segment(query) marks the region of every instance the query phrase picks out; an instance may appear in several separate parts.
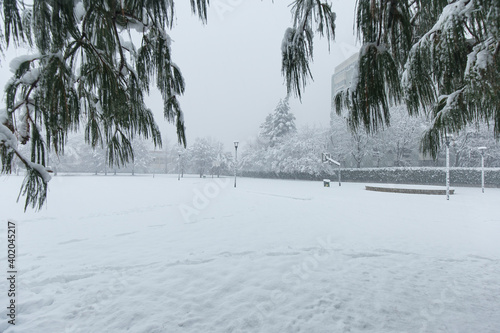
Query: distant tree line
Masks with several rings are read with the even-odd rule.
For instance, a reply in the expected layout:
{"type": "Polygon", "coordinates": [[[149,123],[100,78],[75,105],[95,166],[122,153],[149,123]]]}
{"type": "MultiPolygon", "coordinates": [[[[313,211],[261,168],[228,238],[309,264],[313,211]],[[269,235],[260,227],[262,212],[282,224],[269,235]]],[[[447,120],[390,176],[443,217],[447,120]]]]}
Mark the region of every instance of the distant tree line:
{"type": "Polygon", "coordinates": [[[219,177],[223,174],[227,174],[233,165],[233,158],[232,154],[224,151],[224,147],[222,143],[216,140],[209,138],[196,138],[193,144],[185,149],[178,147],[176,153],[176,157],[175,162],[177,166],[177,171],[182,174],[186,173],[197,174],[200,178],[208,175],[213,177],[215,176],[219,177]]]}
{"type": "MultiPolygon", "coordinates": [[[[320,175],[333,171],[332,166],[321,163],[321,152],[330,153],[333,159],[340,162],[343,168],[417,167],[426,166],[445,166],[445,147],[441,147],[435,159],[422,154],[420,148],[422,134],[429,125],[429,121],[425,115],[409,116],[405,106],[393,107],[391,111],[392,118],[391,126],[370,135],[365,130],[353,131],[346,126],[346,119],[332,111],[330,126],[322,128],[308,126],[297,129],[286,99],[280,101],[273,113],[269,114],[261,126],[261,130],[258,136],[244,148],[240,167],[242,171],[252,175],[272,173],[277,174],[292,175],[313,175],[320,175]]],[[[478,147],[486,145],[485,167],[500,167],[500,146],[486,123],[479,122],[471,125],[454,137],[450,146],[451,167],[477,167],[481,165],[481,156],[478,147]]]]}
{"type": "MultiPolygon", "coordinates": [[[[64,154],[57,154],[53,152],[48,156],[48,166],[56,176],[59,172],[66,173],[83,173],[104,174],[104,175],[122,173],[136,174],[181,173],[197,174],[201,177],[206,176],[218,176],[228,173],[233,166],[233,157],[231,153],[225,152],[222,142],[209,138],[196,138],[193,143],[185,148],[177,144],[167,145],[165,149],[155,149],[150,142],[140,138],[132,141],[134,155],[129,162],[119,166],[115,165],[110,166],[107,162],[107,153],[106,148],[97,147],[93,148],[86,144],[78,134],[69,138],[64,154]]],[[[17,160],[14,167],[17,173],[24,169],[24,164],[17,160]]]]}
{"type": "MultiPolygon", "coordinates": [[[[329,127],[315,127],[305,126],[297,129],[294,116],[290,109],[287,97],[279,101],[274,111],[268,114],[260,127],[260,132],[253,140],[242,145],[238,166],[239,171],[248,175],[268,177],[269,173],[294,178],[306,179],[335,172],[336,168],[321,162],[321,154],[326,151],[345,168],[419,167],[424,166],[445,166],[445,154],[443,146],[435,159],[420,154],[419,145],[423,129],[429,124],[424,116],[410,117],[404,107],[395,107],[391,110],[392,118],[392,126],[374,134],[368,134],[364,131],[350,131],[346,125],[344,118],[332,112],[329,127]]],[[[108,166],[106,148],[92,148],[77,135],[69,138],[64,154],[51,153],[48,157],[49,164],[54,173],[63,172],[81,172],[107,175],[116,173],[143,174],[151,173],[196,174],[200,177],[218,177],[222,175],[232,175],[234,168],[234,156],[232,152],[225,151],[222,143],[212,138],[197,138],[186,148],[177,144],[165,145],[165,149],[155,149],[150,142],[140,138],[132,141],[134,155],[130,162],[120,166],[108,166]]],[[[484,122],[470,126],[454,138],[450,147],[451,167],[479,167],[481,162],[481,157],[478,147],[486,145],[485,167],[500,167],[500,146],[484,122]]],[[[17,162],[16,167],[17,171],[23,168],[23,163],[17,162]]]]}

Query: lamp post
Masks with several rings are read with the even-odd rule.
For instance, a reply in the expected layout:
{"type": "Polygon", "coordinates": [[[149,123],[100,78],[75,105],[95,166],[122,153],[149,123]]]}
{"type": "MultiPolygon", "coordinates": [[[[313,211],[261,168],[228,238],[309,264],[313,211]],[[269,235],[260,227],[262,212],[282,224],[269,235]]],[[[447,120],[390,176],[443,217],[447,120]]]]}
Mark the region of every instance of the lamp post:
{"type": "Polygon", "coordinates": [[[234,186],[236,189],[236,185],[237,169],[237,150],[239,142],[238,141],[234,141],[235,153],[234,170],[234,186]]]}
{"type": "Polygon", "coordinates": [[[339,180],[339,186],[341,186],[341,169],[340,162],[338,166],[338,170],[339,178],[338,176],[339,180]]]}
{"type": "Polygon", "coordinates": [[[484,153],[487,148],[488,147],[478,147],[477,149],[480,151],[481,155],[481,177],[482,189],[482,193],[484,193],[484,183],[485,185],[484,178],[484,153]]]}
{"type": "Polygon", "coordinates": [[[450,159],[449,152],[449,148],[451,140],[453,136],[451,135],[447,135],[445,136],[446,152],[446,192],[447,200],[449,200],[449,192],[450,180],[450,165],[449,161],[450,159]]]}
{"type": "Polygon", "coordinates": [[[105,159],[104,170],[105,176],[107,176],[107,172],[108,156],[108,147],[106,147],[105,154],[105,159]]]}
{"type": "Polygon", "coordinates": [[[178,156],[178,179],[180,182],[181,169],[180,167],[181,163],[180,164],[181,155],[179,151],[178,156]]]}
{"type": "Polygon", "coordinates": [[[153,178],[155,177],[155,173],[156,161],[156,157],[153,157],[153,178]]]}

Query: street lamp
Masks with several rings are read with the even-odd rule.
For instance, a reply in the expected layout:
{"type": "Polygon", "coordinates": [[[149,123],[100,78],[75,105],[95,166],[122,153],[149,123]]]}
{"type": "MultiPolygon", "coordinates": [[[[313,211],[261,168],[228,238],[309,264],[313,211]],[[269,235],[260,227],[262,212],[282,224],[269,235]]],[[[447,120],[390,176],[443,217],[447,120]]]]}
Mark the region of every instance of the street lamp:
{"type": "Polygon", "coordinates": [[[449,148],[451,140],[454,137],[450,134],[445,136],[446,152],[446,192],[447,200],[449,200],[449,195],[450,189],[449,191],[450,181],[450,169],[449,162],[450,158],[449,153],[449,148]]]}
{"type": "Polygon", "coordinates": [[[156,157],[153,157],[153,178],[155,177],[155,173],[156,161],[156,157]]]}
{"type": "Polygon", "coordinates": [[[239,142],[238,141],[234,141],[235,153],[234,171],[234,186],[236,189],[236,185],[237,169],[237,150],[239,142]]]}
{"type": "Polygon", "coordinates": [[[178,179],[180,182],[181,170],[181,163],[180,158],[181,160],[181,155],[179,151],[178,156],[178,179]]]}
{"type": "Polygon", "coordinates": [[[108,147],[106,147],[105,154],[105,159],[104,170],[105,176],[107,176],[107,172],[108,158],[108,147]]]}
{"type": "Polygon", "coordinates": [[[484,153],[487,148],[488,147],[478,147],[477,149],[480,151],[481,155],[481,175],[482,189],[482,193],[484,193],[484,158],[484,153]]]}

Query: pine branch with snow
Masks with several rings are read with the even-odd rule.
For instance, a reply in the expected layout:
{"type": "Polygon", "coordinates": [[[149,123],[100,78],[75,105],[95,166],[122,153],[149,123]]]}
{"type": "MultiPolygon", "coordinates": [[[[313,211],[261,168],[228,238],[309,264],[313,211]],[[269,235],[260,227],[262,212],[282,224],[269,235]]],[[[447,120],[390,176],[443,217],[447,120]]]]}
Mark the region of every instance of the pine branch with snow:
{"type": "MultiPolygon", "coordinates": [[[[0,3],[3,15],[3,26],[0,30],[0,51],[12,46],[29,46],[34,51],[11,61],[12,78],[6,88],[6,109],[0,113],[0,148],[3,173],[10,172],[13,156],[17,155],[29,171],[22,193],[26,195],[28,203],[39,209],[46,197],[48,178],[43,172],[49,150],[63,155],[69,133],[83,129],[86,141],[92,148],[106,147],[108,165],[121,166],[133,160],[134,154],[132,142],[136,136],[151,140],[155,146],[161,146],[161,136],[152,112],[145,104],[144,95],[149,93],[150,85],[154,83],[163,97],[165,118],[176,125],[178,140],[182,145],[186,143],[183,114],[177,97],[184,93],[185,83],[180,69],[174,63],[171,56],[171,40],[167,31],[173,27],[175,14],[174,0],[160,1],[116,1],[108,0],[91,2],[79,0],[67,1],[45,0],[28,4],[23,1],[7,0],[0,3]],[[30,143],[32,148],[29,158],[22,155],[15,147],[30,143]],[[131,36],[139,33],[139,39],[131,36]]],[[[208,0],[191,0],[192,11],[206,22],[208,0]]]]}
{"type": "Polygon", "coordinates": [[[500,63],[498,59],[500,51],[500,3],[495,0],[359,0],[357,8],[357,28],[359,38],[363,44],[360,52],[355,79],[352,86],[336,95],[335,106],[337,113],[347,108],[349,123],[355,130],[361,126],[371,133],[390,124],[389,106],[404,102],[410,115],[430,114],[433,120],[420,143],[422,151],[436,157],[446,134],[459,132],[466,129],[468,125],[478,121],[493,122],[493,134],[500,139],[500,63]]]}
{"type": "Polygon", "coordinates": [[[308,80],[313,78],[309,65],[313,58],[313,39],[316,31],[320,36],[326,36],[328,42],[333,41],[335,34],[335,23],[336,15],[332,10],[331,5],[327,2],[323,2],[319,0],[296,0],[292,2],[293,27],[288,28],[285,32],[281,47],[282,55],[282,73],[285,78],[288,93],[294,93],[300,98],[308,80]]]}

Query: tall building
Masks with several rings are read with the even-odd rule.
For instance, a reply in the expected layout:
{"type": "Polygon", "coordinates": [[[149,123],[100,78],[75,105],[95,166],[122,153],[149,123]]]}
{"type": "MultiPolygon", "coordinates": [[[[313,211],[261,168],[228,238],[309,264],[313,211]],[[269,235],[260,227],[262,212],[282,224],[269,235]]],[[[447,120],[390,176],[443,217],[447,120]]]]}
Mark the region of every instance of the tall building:
{"type": "Polygon", "coordinates": [[[350,87],[352,80],[355,66],[357,62],[359,53],[356,52],[336,67],[333,75],[332,76],[331,87],[332,85],[332,102],[335,96],[339,91],[344,89],[350,87]]]}

